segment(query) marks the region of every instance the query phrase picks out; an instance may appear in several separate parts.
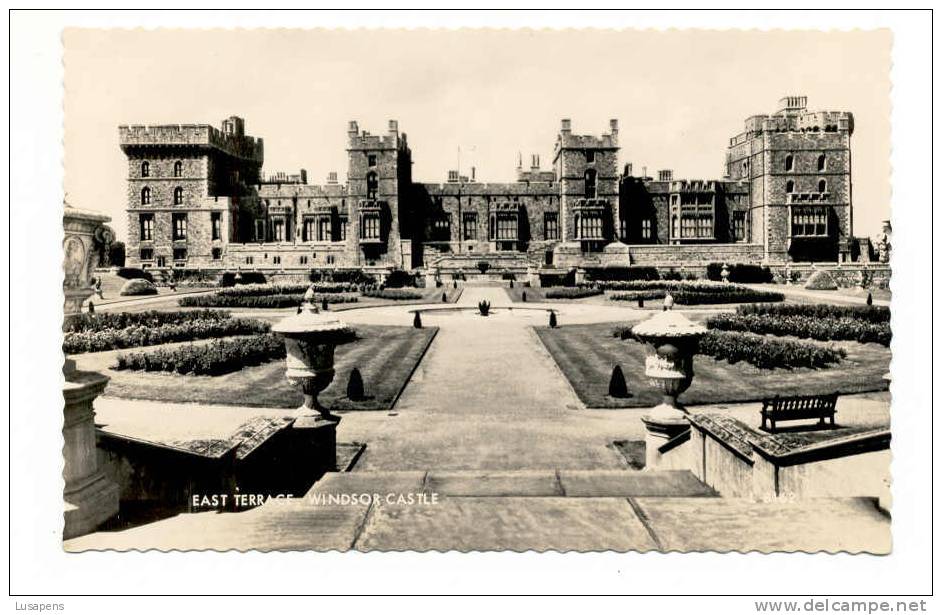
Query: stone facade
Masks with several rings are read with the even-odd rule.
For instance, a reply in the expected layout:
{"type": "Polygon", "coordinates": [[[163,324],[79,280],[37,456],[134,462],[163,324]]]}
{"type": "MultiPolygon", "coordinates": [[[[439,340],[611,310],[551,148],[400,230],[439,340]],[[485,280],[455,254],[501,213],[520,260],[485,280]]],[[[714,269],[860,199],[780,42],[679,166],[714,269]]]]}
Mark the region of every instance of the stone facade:
{"type": "Polygon", "coordinates": [[[682,260],[693,266],[718,261],[778,263],[810,261],[845,262],[858,252],[853,236],[849,139],[853,129],[852,115],[845,112],[808,112],[805,97],[786,97],[778,113],[747,118],[745,131],[729,140],[724,179],[675,179],[671,170],[660,170],[656,178],[633,174],[631,164],[618,168],[619,126],[611,119],[606,134],[574,135],[570,119],[562,120],[550,169],[543,169],[536,154],[527,170],[518,157],[516,182],[488,183],[450,171],[446,183],[418,183],[411,178],[412,156],[406,136],[391,119],[385,133],[374,135],[349,122],[346,184],[330,173],[324,185],[307,184],[307,171],[262,177],[263,140],[246,136],[241,118],[229,117],[219,129],[206,125],[120,127],[121,146],[128,158],[128,261],[131,266],[218,269],[301,270],[314,268],[467,269],[484,260],[511,272],[533,268],[556,269],[603,264],[607,266],[646,264],[673,266],[682,260]]]}

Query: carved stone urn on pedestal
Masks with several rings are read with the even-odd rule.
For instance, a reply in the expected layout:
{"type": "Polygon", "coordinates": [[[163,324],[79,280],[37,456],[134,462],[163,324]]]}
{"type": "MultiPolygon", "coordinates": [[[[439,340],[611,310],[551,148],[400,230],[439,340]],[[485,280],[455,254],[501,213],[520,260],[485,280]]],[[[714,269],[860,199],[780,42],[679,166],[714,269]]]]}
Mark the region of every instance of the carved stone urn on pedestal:
{"type": "Polygon", "coordinates": [[[685,411],[678,401],[678,397],[689,388],[693,378],[693,358],[697,351],[700,338],[707,332],[702,325],[694,323],[678,312],[666,310],[634,326],[632,331],[637,338],[649,345],[651,351],[645,359],[645,373],[652,385],[658,388],[663,394],[662,402],[642,418],[647,430],[646,445],[647,467],[653,467],[658,457],[658,448],[666,442],[689,428],[685,411]]]}
{"type": "MultiPolygon", "coordinates": [[[[66,358],[63,370],[65,378],[63,389],[64,402],[63,447],[65,488],[64,493],[65,508],[63,538],[67,539],[91,532],[104,522],[118,513],[119,501],[119,488],[105,476],[98,464],[93,402],[104,391],[109,379],[102,374],[77,370],[74,360],[66,358]]],[[[81,317],[82,302],[94,293],[91,280],[93,270],[107,251],[114,232],[105,225],[111,218],[97,213],[65,206],[63,220],[65,236],[63,246],[64,329],[68,330],[74,320],[81,317]]]]}
{"type": "Polygon", "coordinates": [[[296,427],[312,426],[319,421],[339,422],[339,418],[333,415],[319,403],[317,397],[334,379],[334,353],[336,346],[353,341],[356,337],[353,329],[332,314],[319,312],[314,302],[313,289],[308,289],[300,313],[286,318],[275,325],[272,330],[284,338],[287,353],[286,362],[286,376],[288,381],[300,389],[304,398],[302,405],[294,411],[296,427]]]}

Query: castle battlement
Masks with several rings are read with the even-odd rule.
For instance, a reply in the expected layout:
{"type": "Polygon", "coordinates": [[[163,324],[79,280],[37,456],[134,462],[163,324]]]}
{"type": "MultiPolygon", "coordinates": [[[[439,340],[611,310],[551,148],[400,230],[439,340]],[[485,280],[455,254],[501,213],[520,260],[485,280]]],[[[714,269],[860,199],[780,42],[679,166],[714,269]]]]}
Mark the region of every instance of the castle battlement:
{"type": "MultiPolygon", "coordinates": [[[[357,121],[350,121],[348,128],[348,150],[394,150],[399,148],[400,144],[400,139],[397,120],[389,120],[388,132],[384,135],[375,135],[364,130],[360,130],[357,121]]],[[[403,142],[406,135],[403,135],[403,142]]]]}
{"type": "Polygon", "coordinates": [[[850,112],[838,111],[806,111],[807,97],[801,96],[791,96],[781,99],[781,110],[772,115],[762,114],[751,116],[745,121],[744,132],[730,139],[730,146],[738,145],[765,132],[771,133],[794,132],[853,132],[853,116],[850,112]]]}
{"type": "Polygon", "coordinates": [[[207,124],[172,124],[168,125],[119,125],[119,145],[126,153],[134,149],[156,146],[210,148],[214,148],[232,156],[263,162],[263,139],[236,133],[229,133],[207,124]]]}

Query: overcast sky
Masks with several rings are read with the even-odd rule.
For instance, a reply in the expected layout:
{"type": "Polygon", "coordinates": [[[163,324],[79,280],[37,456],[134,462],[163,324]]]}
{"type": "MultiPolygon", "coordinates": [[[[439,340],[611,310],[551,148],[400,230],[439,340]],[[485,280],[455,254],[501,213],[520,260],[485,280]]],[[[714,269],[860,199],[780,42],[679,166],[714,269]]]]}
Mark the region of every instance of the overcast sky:
{"type": "Polygon", "coordinates": [[[118,124],[209,123],[217,126],[225,116],[243,116],[248,134],[265,138],[265,172],[307,170],[310,183],[323,183],[330,170],[346,176],[346,123],[355,118],[362,129],[383,134],[389,119],[398,119],[400,131],[408,134],[417,181],[442,182],[457,163],[459,146],[463,173],[476,165],[478,181],[513,181],[517,153],[537,153],[548,168],[561,117],[571,118],[574,134],[606,133],[610,117],[620,123],[620,165],[632,161],[636,170],[674,169],[674,178],[721,178],[726,146],[750,115],[774,112],[783,95],[807,95],[810,109],[853,111],[856,120],[852,141],[855,235],[875,235],[890,211],[889,80],[891,36],[889,32],[627,31],[300,31],[69,30],[65,34],[65,188],[70,205],[109,213],[120,238],[125,236],[126,163],[118,146],[118,124]]]}

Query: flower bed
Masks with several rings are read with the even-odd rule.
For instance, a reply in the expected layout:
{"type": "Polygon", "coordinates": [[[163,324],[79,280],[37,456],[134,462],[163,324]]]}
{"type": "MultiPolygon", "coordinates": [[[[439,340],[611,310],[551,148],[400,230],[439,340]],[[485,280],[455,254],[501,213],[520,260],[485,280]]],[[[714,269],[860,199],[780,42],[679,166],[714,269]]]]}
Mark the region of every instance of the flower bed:
{"type": "Polygon", "coordinates": [[[551,288],[545,291],[543,296],[547,299],[579,299],[599,295],[603,293],[602,289],[590,287],[561,287],[557,288],[551,288]]]}
{"type": "MultiPolygon", "coordinates": [[[[826,347],[808,342],[782,339],[749,333],[710,331],[700,339],[698,354],[708,356],[734,364],[741,361],[747,362],[761,369],[786,368],[790,369],[799,367],[822,368],[841,361],[847,355],[843,349],[826,347]]],[[[612,330],[613,336],[624,340],[630,339],[638,341],[631,330],[631,326],[619,326],[612,330]]]]}
{"type": "Polygon", "coordinates": [[[832,318],[806,315],[785,315],[762,313],[755,314],[721,314],[710,318],[706,324],[711,329],[749,332],[757,334],[785,335],[825,341],[850,340],[862,343],[874,342],[889,347],[892,336],[889,322],[870,322],[849,317],[832,318]]]}
{"type": "Polygon", "coordinates": [[[161,344],[167,343],[269,332],[270,325],[259,320],[232,318],[224,318],[212,318],[185,320],[181,322],[156,325],[136,324],[124,327],[72,332],[66,334],[62,350],[68,354],[73,354],[161,344]]]}
{"type": "Polygon", "coordinates": [[[613,301],[627,301],[663,299],[668,290],[678,305],[697,305],[766,302],[780,302],[784,300],[783,293],[753,289],[741,285],[698,281],[694,282],[684,281],[639,281],[614,283],[606,283],[606,288],[622,290],[609,296],[613,301]]]}
{"type": "Polygon", "coordinates": [[[139,326],[156,327],[167,324],[180,324],[193,321],[206,320],[224,320],[230,318],[230,312],[218,310],[197,310],[181,312],[164,312],[153,310],[141,312],[97,312],[93,314],[85,313],[79,316],[70,317],[65,333],[102,331],[112,329],[122,329],[133,326],[139,326]]]}
{"type": "Polygon", "coordinates": [[[118,355],[113,369],[173,372],[181,374],[206,375],[220,375],[240,370],[246,366],[257,365],[285,357],[285,348],[283,340],[275,334],[268,333],[238,340],[226,340],[200,345],[192,344],[170,349],[159,349],[118,355]]]}
{"type": "Polygon", "coordinates": [[[400,288],[387,288],[383,289],[378,289],[364,290],[361,294],[365,297],[393,300],[418,300],[423,299],[424,295],[418,292],[412,290],[400,288]]]}
{"type": "Polygon", "coordinates": [[[709,331],[700,341],[698,354],[711,356],[718,360],[725,360],[732,364],[742,361],[750,363],[761,369],[786,368],[790,369],[803,367],[814,368],[822,368],[839,362],[847,355],[843,349],[826,347],[806,342],[778,339],[771,337],[746,333],[735,333],[709,331]]]}
{"type": "MultiPolygon", "coordinates": [[[[298,306],[303,301],[304,292],[277,294],[248,294],[232,293],[228,289],[211,294],[182,297],[177,302],[182,307],[209,307],[274,309],[298,306]]],[[[358,298],[355,294],[333,293],[316,293],[313,300],[318,304],[326,300],[328,304],[349,303],[357,302],[358,298]]],[[[238,288],[234,290],[242,290],[238,288]]]]}
{"type": "Polygon", "coordinates": [[[890,322],[891,314],[889,307],[879,306],[842,306],[826,304],[758,304],[756,305],[740,306],[737,310],[737,314],[745,315],[750,314],[764,314],[782,316],[805,316],[817,318],[852,318],[867,322],[875,323],[890,322]]]}

